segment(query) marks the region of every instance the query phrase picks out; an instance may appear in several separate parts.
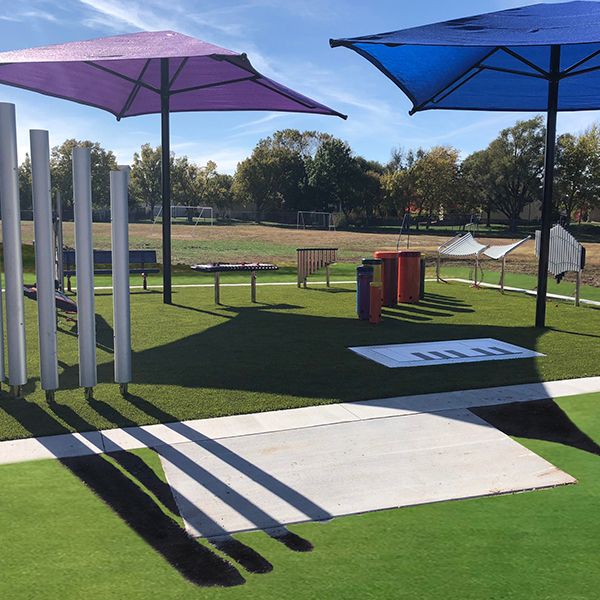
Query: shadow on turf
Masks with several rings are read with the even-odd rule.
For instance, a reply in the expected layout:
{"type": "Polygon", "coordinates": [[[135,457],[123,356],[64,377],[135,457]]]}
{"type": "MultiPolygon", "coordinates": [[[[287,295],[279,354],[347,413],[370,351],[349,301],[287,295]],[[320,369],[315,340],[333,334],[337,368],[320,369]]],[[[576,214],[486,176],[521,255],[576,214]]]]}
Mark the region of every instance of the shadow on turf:
{"type": "MultiPolygon", "coordinates": [[[[211,537],[208,542],[248,571],[254,573],[269,573],[273,568],[269,561],[254,550],[233,537],[180,492],[176,490],[176,503],[170,487],[137,454],[124,450],[110,440],[105,454],[60,458],[60,462],[102,499],[135,531],[187,579],[200,586],[229,586],[242,584],[245,580],[233,566],[187,535],[172,516],[179,516],[178,505],[185,514],[200,514],[201,521],[211,537]]],[[[159,438],[141,428],[107,403],[93,398],[89,406],[108,421],[130,426],[129,435],[139,441],[142,446],[153,447],[163,457],[260,528],[266,527],[267,534],[293,551],[304,552],[312,550],[312,544],[289,530],[274,518],[179,451],[176,446],[165,445],[159,438]]],[[[331,515],[291,488],[215,441],[208,440],[207,450],[306,514],[310,520],[328,520],[331,515]]],[[[59,425],[65,434],[70,431],[63,423],[78,431],[92,430],[93,426],[69,406],[53,402],[49,403],[50,414],[31,402],[26,411],[17,410],[16,401],[9,401],[1,405],[5,411],[16,419],[34,436],[46,430],[50,420],[53,426],[59,425]]],[[[176,419],[141,398],[130,394],[128,400],[151,417],[171,421],[176,419]]],[[[181,435],[197,442],[197,433],[181,422],[166,425],[181,435]]],[[[89,454],[82,442],[75,441],[74,453],[89,454]]],[[[46,441],[47,447],[52,450],[51,441],[46,441]]]]}
{"type": "Polygon", "coordinates": [[[494,406],[479,407],[471,409],[474,413],[498,429],[511,436],[553,442],[568,446],[600,456],[600,446],[592,439],[579,429],[562,409],[551,398],[537,401],[519,402],[494,406]]]}
{"type": "MultiPolygon", "coordinates": [[[[166,514],[161,506],[171,511],[176,508],[169,486],[160,480],[148,465],[135,454],[124,451],[117,451],[104,455],[89,455],[89,451],[83,443],[73,439],[73,453],[83,455],[58,459],[71,473],[77,477],[101,499],[144,540],[187,579],[196,585],[229,587],[242,584],[245,580],[236,568],[209,549],[192,538],[171,517],[166,514]],[[139,483],[154,495],[158,502],[142,489],[139,483]],[[130,476],[138,480],[133,481],[130,476]]],[[[13,416],[33,435],[47,427],[50,419],[53,426],[61,422],[34,403],[30,403],[26,412],[14,410],[16,402],[2,401],[2,409],[13,416]]],[[[53,403],[50,407],[60,419],[79,428],[90,429],[90,425],[69,407],[53,403]]],[[[267,561],[252,551],[256,557],[252,557],[256,563],[267,561]]],[[[71,433],[63,425],[64,433],[71,433]]]]}

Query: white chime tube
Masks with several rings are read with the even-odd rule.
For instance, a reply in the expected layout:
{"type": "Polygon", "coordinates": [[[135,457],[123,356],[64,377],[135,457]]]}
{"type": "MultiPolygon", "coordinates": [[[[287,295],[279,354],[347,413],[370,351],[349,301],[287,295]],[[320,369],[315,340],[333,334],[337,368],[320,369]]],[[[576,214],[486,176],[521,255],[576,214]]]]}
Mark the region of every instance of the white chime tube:
{"type": "Polygon", "coordinates": [[[91,173],[91,162],[90,147],[73,147],[73,195],[75,230],[76,269],[77,285],[79,364],[79,385],[86,389],[86,395],[97,383],[96,344],[93,256],[92,217],[91,173]]]}
{"type": "Polygon", "coordinates": [[[128,204],[128,188],[129,168],[120,166],[118,171],[111,171],[110,177],[112,259],[113,307],[114,349],[114,379],[117,384],[127,385],[132,379],[131,342],[130,295],[129,276],[128,204]]]}
{"type": "Polygon", "coordinates": [[[34,219],[36,287],[37,292],[38,326],[41,382],[42,390],[53,391],[58,389],[57,340],[56,327],[54,243],[53,237],[51,192],[49,158],[49,141],[48,132],[43,130],[30,130],[30,137],[33,209],[34,219]]]}
{"type": "Polygon", "coordinates": [[[18,388],[27,382],[24,307],[22,252],[18,174],[17,144],[16,131],[15,104],[0,103],[0,199],[1,205],[5,282],[7,351],[8,357],[8,375],[10,387],[18,388]]]}

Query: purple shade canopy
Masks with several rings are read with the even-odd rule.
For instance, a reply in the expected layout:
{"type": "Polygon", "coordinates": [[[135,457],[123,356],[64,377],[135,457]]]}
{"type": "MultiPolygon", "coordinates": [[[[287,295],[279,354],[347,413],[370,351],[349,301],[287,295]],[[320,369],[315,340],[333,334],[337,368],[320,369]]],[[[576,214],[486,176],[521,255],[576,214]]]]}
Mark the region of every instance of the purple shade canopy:
{"type": "Polygon", "coordinates": [[[144,32],[0,53],[0,83],[17,87],[103,109],[120,118],[161,112],[161,94],[169,94],[169,112],[200,111],[240,111],[261,110],[345,116],[262,75],[253,67],[246,56],[176,32],[162,31],[158,32],[144,32]],[[169,59],[169,90],[161,90],[161,61],[164,57],[169,59]]]}

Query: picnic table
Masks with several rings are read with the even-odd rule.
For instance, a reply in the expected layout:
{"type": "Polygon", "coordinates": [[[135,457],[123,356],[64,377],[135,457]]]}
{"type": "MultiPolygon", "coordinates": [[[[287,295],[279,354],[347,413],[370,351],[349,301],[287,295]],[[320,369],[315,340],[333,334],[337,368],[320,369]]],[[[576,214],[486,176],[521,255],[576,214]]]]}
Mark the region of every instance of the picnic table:
{"type": "Polygon", "coordinates": [[[279,266],[269,263],[261,263],[253,262],[251,263],[218,263],[200,264],[192,265],[191,269],[200,273],[212,273],[214,276],[214,284],[215,304],[220,304],[220,274],[224,272],[250,272],[251,294],[251,301],[256,303],[256,279],[258,271],[269,271],[278,270],[279,266]]]}

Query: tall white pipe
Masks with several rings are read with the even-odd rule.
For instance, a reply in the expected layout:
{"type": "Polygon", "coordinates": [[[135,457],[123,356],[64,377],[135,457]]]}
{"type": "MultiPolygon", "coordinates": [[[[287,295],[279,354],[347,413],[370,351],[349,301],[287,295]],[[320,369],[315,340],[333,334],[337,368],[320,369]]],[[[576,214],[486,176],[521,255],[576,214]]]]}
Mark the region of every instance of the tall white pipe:
{"type": "Polygon", "coordinates": [[[86,389],[86,396],[91,396],[91,390],[97,383],[95,313],[94,292],[93,255],[91,177],[91,164],[90,147],[74,147],[73,152],[73,194],[75,229],[76,270],[77,282],[78,326],[79,361],[79,380],[80,386],[86,389]]]}
{"type": "Polygon", "coordinates": [[[115,382],[120,384],[123,391],[132,378],[131,354],[131,328],[130,305],[129,266],[128,213],[128,186],[129,168],[120,166],[118,171],[111,171],[110,179],[111,223],[112,250],[113,308],[114,345],[114,376],[115,382]]]}
{"type": "Polygon", "coordinates": [[[0,271],[0,386],[5,380],[6,375],[5,372],[5,366],[4,343],[4,337],[3,314],[2,284],[2,277],[0,271]]]}
{"type": "Polygon", "coordinates": [[[1,204],[6,298],[6,323],[8,358],[8,373],[10,386],[17,389],[27,382],[24,310],[23,275],[18,170],[15,106],[9,103],[0,103],[0,200],[1,204]]]}
{"type": "Polygon", "coordinates": [[[42,390],[53,391],[58,389],[57,340],[56,329],[54,251],[52,221],[52,207],[49,160],[49,143],[48,132],[43,130],[30,130],[33,209],[34,213],[35,259],[37,297],[41,382],[42,390]]]}

